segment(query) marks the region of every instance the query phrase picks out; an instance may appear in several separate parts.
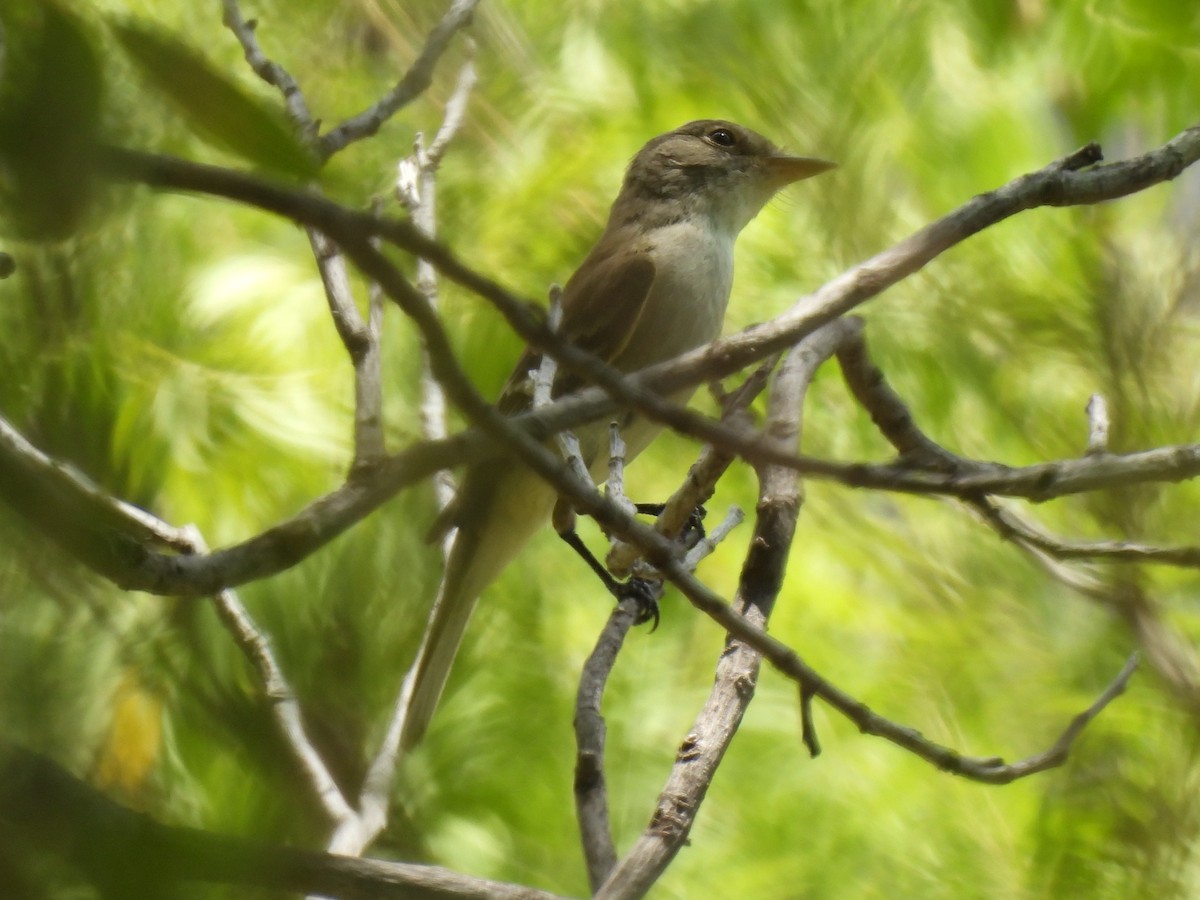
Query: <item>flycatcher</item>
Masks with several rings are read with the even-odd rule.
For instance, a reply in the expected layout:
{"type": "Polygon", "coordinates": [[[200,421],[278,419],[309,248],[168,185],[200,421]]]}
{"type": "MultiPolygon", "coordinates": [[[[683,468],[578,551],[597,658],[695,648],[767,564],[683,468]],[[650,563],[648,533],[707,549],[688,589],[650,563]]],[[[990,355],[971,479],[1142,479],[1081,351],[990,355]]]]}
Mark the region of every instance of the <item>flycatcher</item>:
{"type": "MultiPolygon", "coordinates": [[[[740,232],[780,188],[835,167],[825,160],[786,155],[756,132],[723,120],[694,121],[649,141],[631,161],[602,236],[563,289],[560,336],[627,373],[671,359],[718,338],[732,286],[734,241],[740,232]]],[[[555,490],[518,462],[501,457],[468,470],[447,522],[459,528],[416,660],[405,681],[406,706],[400,744],[409,749],[422,738],[437,705],[478,597],[550,516],[556,500],[555,490]]],[[[540,355],[527,349],[500,397],[499,408],[509,415],[528,409],[531,399],[529,372],[539,367],[540,355]]],[[[607,428],[602,422],[577,429],[584,460],[601,479],[607,462],[607,428]]],[[[629,460],[645,448],[660,428],[637,417],[622,429],[629,460]]],[[[565,372],[555,381],[556,396],[582,385],[565,372]]],[[[672,398],[685,403],[692,390],[672,398]]]]}

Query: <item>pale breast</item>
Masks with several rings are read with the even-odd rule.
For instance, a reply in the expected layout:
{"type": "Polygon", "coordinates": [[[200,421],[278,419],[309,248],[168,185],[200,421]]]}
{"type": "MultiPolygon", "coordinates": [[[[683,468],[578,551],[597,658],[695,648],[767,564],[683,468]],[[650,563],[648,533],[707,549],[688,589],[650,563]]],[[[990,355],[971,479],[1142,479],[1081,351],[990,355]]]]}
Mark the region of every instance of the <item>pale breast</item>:
{"type": "Polygon", "coordinates": [[[655,278],[643,312],[631,340],[615,363],[622,371],[633,371],[668,359],[715,339],[720,333],[732,284],[734,236],[713,231],[701,223],[685,221],[655,229],[647,239],[647,252],[655,264],[655,278]]]}

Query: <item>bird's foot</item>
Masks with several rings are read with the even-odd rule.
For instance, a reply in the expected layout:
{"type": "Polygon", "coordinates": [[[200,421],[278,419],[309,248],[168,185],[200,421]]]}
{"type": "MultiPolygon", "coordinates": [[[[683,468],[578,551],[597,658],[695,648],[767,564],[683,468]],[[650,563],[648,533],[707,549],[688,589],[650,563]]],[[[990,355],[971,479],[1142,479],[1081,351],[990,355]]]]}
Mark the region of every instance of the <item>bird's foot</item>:
{"type": "Polygon", "coordinates": [[[661,582],[635,576],[623,582],[613,581],[610,588],[619,602],[632,598],[637,608],[634,620],[634,626],[652,622],[651,633],[656,630],[660,622],[660,612],[658,596],[661,592],[661,582]]]}
{"type": "Polygon", "coordinates": [[[652,631],[656,629],[660,620],[658,597],[661,593],[661,583],[653,580],[634,576],[623,582],[614,578],[587,547],[575,531],[572,529],[560,532],[560,537],[577,552],[593,571],[607,590],[619,603],[626,599],[634,599],[637,608],[633,624],[637,625],[653,621],[652,631]]]}

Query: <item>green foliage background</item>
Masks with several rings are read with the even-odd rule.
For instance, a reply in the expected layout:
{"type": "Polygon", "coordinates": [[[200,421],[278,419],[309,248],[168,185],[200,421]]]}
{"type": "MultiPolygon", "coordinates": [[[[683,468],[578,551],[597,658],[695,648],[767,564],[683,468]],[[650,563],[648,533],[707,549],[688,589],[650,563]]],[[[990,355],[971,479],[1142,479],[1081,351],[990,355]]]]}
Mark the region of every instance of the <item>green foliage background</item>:
{"type": "MultiPolygon", "coordinates": [[[[772,316],[813,287],[978,193],[1098,139],[1111,159],[1146,150],[1195,122],[1200,65],[1200,7],[1174,0],[822,2],[676,0],[485,3],[473,27],[481,83],[440,177],[440,236],[477,267],[531,298],[566,278],[598,233],[628,157],[648,138],[696,116],[743,121],[791,149],[840,161],[838,172],[788,190],[742,236],[729,330],[772,316]]],[[[331,327],[307,243],[298,228],[230,205],[188,197],[105,191],[82,230],[55,244],[5,239],[20,272],[0,285],[0,410],[44,449],[73,461],[108,488],[176,523],[196,522],[213,546],[250,536],[338,483],[349,460],[351,369],[331,327]]],[[[965,898],[1188,897],[1199,891],[1196,701],[1189,707],[1148,672],[1086,733],[1066,767],[1001,789],[956,781],[818,709],[824,755],[804,756],[793,687],[769,671],[684,851],[654,892],[659,897],[965,898]]],[[[1086,437],[1085,401],[1097,390],[1112,404],[1115,450],[1195,440],[1199,182],[1191,172],[1175,183],[1104,207],[1028,212],[969,241],[867,307],[868,335],[878,360],[931,435],[962,454],[1020,464],[1081,453],[1086,437]]],[[[1072,593],[953,504],[811,484],[772,632],[870,706],[966,753],[1016,758],[1046,747],[1117,671],[1136,641],[1116,615],[1072,593]]],[[[319,847],[329,828],[271,727],[253,677],[205,603],[123,593],[83,569],[0,508],[0,716],[5,737],[41,750],[161,820],[319,847]]],[[[402,772],[391,825],[375,852],[579,895],[587,892],[571,807],[573,693],[580,667],[609,609],[582,566],[545,534],[482,602],[433,731],[402,772]]],[[[293,571],[241,590],[302,697],[308,723],[345,786],[357,785],[407,666],[437,580],[439,557],[421,540],[434,511],[430,490],[412,490],[293,571]]],[[[632,635],[606,700],[614,826],[622,848],[643,828],[675,751],[708,689],[723,635],[674,595],[658,633],[632,635]]],[[[443,2],[245,0],[266,52],[300,79],[315,115],[332,124],[371,102],[407,67],[443,2]]],[[[133,68],[103,19],[128,16],[178,37],[268,106],[278,99],[248,71],[214,4],[105,0],[76,8],[94,37],[107,91],[100,129],[110,139],[218,163],[245,165],[206,139],[133,68]]],[[[1192,541],[1195,486],[1110,492],[1036,507],[1034,514],[1064,535],[1192,541]]],[[[428,95],[326,166],[319,179],[329,195],[355,206],[387,193],[396,161],[437,124],[463,51],[457,41],[428,95]]],[[[807,412],[805,450],[844,459],[884,459],[889,452],[831,370],[822,374],[807,412]]],[[[479,299],[445,288],[445,320],[483,392],[496,393],[520,345],[479,299]]],[[[388,428],[393,449],[417,436],[418,345],[408,324],[389,310],[385,341],[388,428]]],[[[1148,589],[1185,641],[1199,638],[1195,577],[1185,571],[1111,571],[1148,589]]],[[[631,472],[635,496],[663,497],[697,448],[667,436],[631,472]]],[[[748,527],[700,570],[709,583],[731,597],[748,527]]],[[[712,508],[754,507],[754,475],[743,467],[727,478],[712,508]]],[[[71,873],[46,870],[52,896],[80,896],[71,873]]]]}

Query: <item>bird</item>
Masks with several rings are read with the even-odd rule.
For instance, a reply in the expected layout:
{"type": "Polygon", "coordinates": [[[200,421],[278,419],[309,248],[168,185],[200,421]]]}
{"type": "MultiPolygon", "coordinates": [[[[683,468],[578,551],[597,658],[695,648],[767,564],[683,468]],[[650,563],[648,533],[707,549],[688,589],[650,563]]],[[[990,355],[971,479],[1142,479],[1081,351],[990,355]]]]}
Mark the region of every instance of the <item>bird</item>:
{"type": "MultiPolygon", "coordinates": [[[[625,374],[668,360],[719,338],[732,286],[734,244],[739,233],[782,187],[836,167],[824,159],[789,155],[751,129],[722,119],[695,120],[649,140],[630,162],[602,234],[562,290],[559,338],[598,357],[625,374]]],[[[511,457],[498,457],[468,469],[454,501],[440,518],[444,526],[458,528],[417,655],[401,690],[400,747],[407,751],[418,744],[428,729],[478,598],[555,511],[555,489],[511,457]]],[[[529,373],[539,366],[540,354],[527,347],[501,394],[497,408],[506,415],[529,409],[532,399],[529,373]]],[[[603,422],[576,429],[583,458],[599,481],[607,463],[607,427],[603,422]]],[[[660,428],[645,419],[633,417],[622,425],[628,461],[649,445],[660,428]]],[[[560,372],[553,387],[557,396],[584,385],[568,372],[560,372]]],[[[694,388],[670,398],[685,403],[694,388]]]]}

